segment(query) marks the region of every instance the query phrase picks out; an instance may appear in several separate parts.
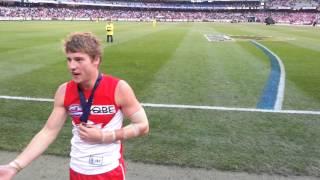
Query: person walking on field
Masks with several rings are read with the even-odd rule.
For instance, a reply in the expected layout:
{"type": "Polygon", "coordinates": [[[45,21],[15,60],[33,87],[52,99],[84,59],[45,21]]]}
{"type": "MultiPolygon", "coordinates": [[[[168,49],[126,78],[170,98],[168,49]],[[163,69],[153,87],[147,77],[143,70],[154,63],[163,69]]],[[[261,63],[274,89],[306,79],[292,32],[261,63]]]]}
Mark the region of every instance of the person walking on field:
{"type": "Polygon", "coordinates": [[[122,143],[125,140],[148,134],[149,130],[149,125],[147,116],[144,109],[136,98],[132,89],[126,81],[99,72],[99,66],[102,60],[102,52],[101,43],[94,34],[85,32],[86,33],[72,33],[65,39],[64,46],[67,62],[67,66],[70,72],[72,79],[68,82],[64,83],[58,87],[54,99],[54,106],[52,112],[43,128],[34,137],[21,154],[8,164],[0,166],[0,180],[12,180],[15,175],[43,153],[56,138],[63,126],[66,120],[68,115],[72,118],[72,133],[70,159],[70,180],[125,180],[125,172],[122,143]],[[131,121],[125,126],[123,126],[123,121],[125,117],[131,121]]]}

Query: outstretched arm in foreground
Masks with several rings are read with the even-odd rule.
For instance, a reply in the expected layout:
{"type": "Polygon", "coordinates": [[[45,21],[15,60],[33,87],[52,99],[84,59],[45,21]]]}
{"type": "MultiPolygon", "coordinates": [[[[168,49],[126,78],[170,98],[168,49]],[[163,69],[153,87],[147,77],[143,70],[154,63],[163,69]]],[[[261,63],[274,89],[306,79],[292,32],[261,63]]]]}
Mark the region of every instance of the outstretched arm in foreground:
{"type": "Polygon", "coordinates": [[[10,180],[21,170],[42,154],[48,147],[56,138],[63,126],[67,116],[66,108],[65,110],[64,105],[65,83],[58,88],[58,89],[55,95],[54,102],[54,107],[51,114],[43,128],[36,134],[28,145],[20,155],[14,160],[8,164],[0,166],[0,180],[10,180]]]}

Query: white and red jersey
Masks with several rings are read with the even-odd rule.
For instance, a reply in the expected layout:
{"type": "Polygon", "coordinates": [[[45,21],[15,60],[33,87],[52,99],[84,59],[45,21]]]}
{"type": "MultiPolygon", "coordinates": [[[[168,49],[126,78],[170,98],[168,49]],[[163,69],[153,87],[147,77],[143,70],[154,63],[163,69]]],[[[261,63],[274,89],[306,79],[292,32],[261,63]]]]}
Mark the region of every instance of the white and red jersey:
{"type": "MultiPolygon", "coordinates": [[[[64,101],[64,105],[72,119],[73,128],[72,130],[73,136],[71,140],[71,150],[70,154],[71,158],[70,163],[70,168],[77,172],[84,174],[91,175],[104,173],[110,171],[119,166],[119,163],[123,163],[122,145],[120,141],[109,144],[94,144],[86,142],[80,139],[78,132],[79,132],[80,116],[83,114],[78,91],[78,86],[73,80],[67,83],[64,101]]],[[[115,104],[115,90],[118,83],[119,79],[107,75],[103,75],[99,85],[95,91],[90,113],[87,124],[92,124],[104,131],[110,131],[120,129],[123,123],[123,114],[120,107],[115,104]]],[[[91,94],[91,90],[82,91],[83,92],[87,100],[91,94]]]]}

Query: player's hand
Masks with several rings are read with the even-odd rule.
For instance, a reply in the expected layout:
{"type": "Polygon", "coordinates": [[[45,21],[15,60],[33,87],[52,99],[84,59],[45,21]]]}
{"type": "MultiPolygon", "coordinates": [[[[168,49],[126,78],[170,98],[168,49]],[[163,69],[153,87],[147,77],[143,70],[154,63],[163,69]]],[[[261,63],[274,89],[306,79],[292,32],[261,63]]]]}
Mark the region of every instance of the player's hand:
{"type": "Polygon", "coordinates": [[[17,170],[14,168],[8,165],[0,165],[0,179],[3,180],[12,180],[15,175],[17,174],[17,170]]]}
{"type": "Polygon", "coordinates": [[[102,130],[99,128],[95,127],[95,125],[85,124],[80,124],[79,127],[79,135],[82,140],[91,143],[102,143],[103,135],[102,130]]]}

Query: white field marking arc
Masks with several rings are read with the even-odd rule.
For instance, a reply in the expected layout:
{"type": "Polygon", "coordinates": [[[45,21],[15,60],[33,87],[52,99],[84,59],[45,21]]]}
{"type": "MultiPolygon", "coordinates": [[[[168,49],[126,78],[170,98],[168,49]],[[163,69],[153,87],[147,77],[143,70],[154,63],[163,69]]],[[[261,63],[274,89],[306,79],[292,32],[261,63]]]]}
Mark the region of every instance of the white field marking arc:
{"type": "MultiPolygon", "coordinates": [[[[159,104],[147,103],[143,103],[141,104],[145,107],[164,108],[189,109],[204,110],[213,110],[228,111],[249,112],[253,112],[272,113],[291,114],[295,114],[316,115],[320,115],[320,111],[316,111],[298,110],[267,110],[263,109],[247,108],[226,107],[216,106],[206,106],[188,105],[168,104],[159,104]]],[[[38,98],[26,97],[10,96],[6,96],[0,95],[0,99],[15,100],[27,101],[44,102],[51,102],[55,101],[53,99],[45,98],[38,98]]]]}

